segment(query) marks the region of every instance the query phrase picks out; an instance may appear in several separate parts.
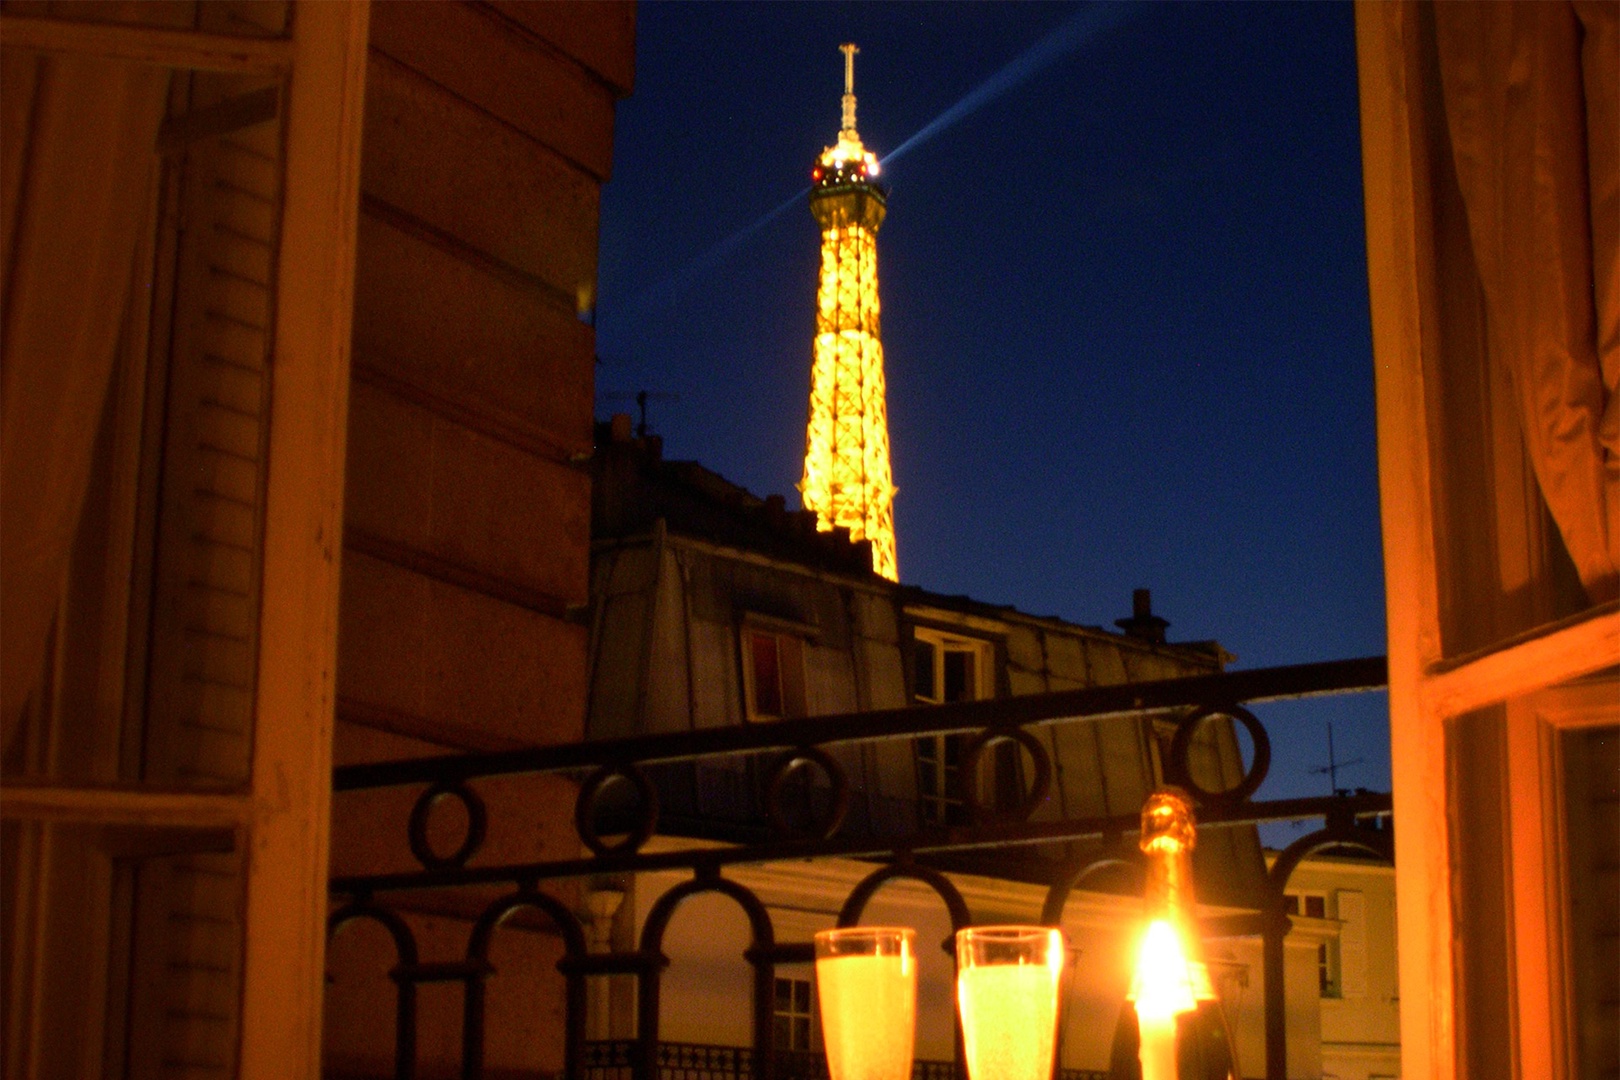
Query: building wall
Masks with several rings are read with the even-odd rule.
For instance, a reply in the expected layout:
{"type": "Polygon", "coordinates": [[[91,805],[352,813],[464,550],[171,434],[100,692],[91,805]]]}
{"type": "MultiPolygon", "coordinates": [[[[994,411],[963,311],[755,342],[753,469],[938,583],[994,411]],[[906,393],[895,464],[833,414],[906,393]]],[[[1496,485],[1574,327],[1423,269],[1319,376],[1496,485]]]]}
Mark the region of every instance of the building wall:
{"type": "MultiPolygon", "coordinates": [[[[1320,997],[1321,1067],[1323,1080],[1369,1080],[1400,1075],[1400,1003],[1395,924],[1396,900],[1394,866],[1369,861],[1321,856],[1304,860],[1289,879],[1288,892],[1321,894],[1325,899],[1325,920],[1299,919],[1289,944],[1320,940],[1327,944],[1332,988],[1320,997]]],[[[1310,986],[1317,986],[1315,962],[1304,976],[1310,986]]]]}
{"type": "MultiPolygon", "coordinates": [[[[579,464],[591,449],[598,196],[610,170],[614,101],[631,87],[634,11],[628,3],[546,4],[383,3],[374,10],[367,84],[341,607],[336,754],[338,764],[575,741],[584,735],[587,628],[579,617],[588,593],[590,478],[579,464]]],[[[492,1069],[555,1069],[561,1066],[559,942],[542,923],[503,931],[490,992],[488,1063],[492,1069]]],[[[357,926],[333,943],[327,1034],[327,1065],[337,1074],[382,1075],[392,1055],[390,956],[382,935],[357,926]]],[[[572,850],[572,787],[563,781],[530,779],[479,785],[491,808],[486,857],[572,850]]],[[[404,824],[415,792],[339,796],[333,822],[333,872],[409,867],[404,824]]],[[[460,1062],[459,984],[438,984],[422,989],[421,1068],[431,1074],[460,1062]]],[[[412,921],[425,961],[453,959],[465,951],[469,917],[489,896],[423,901],[412,921]]]]}
{"type": "MultiPolygon", "coordinates": [[[[710,533],[743,537],[735,545],[686,535],[650,512],[638,516],[622,494],[623,460],[600,470],[598,497],[635,528],[598,535],[593,563],[591,736],[615,737],[749,723],[746,634],[756,629],[793,636],[802,652],[805,716],[902,707],[918,695],[912,648],[917,639],[976,644],[977,697],[1000,697],[1205,673],[1218,669],[1225,656],[1213,644],[1170,645],[905,587],[825,565],[815,549],[795,558],[768,535],[752,545],[738,520],[772,519],[769,504],[704,473],[703,482],[726,495],[710,533]]],[[[752,1044],[747,920],[730,898],[700,894],[678,908],[665,937],[659,1037],[666,1042],[740,1046],[752,1044]]],[[[1141,909],[1135,898],[1077,891],[1063,917],[1075,961],[1067,986],[1062,1058],[1065,1068],[1105,1069],[1130,978],[1132,938],[1141,909]]],[[[1053,789],[1034,819],[1135,814],[1162,774],[1158,721],[1123,718],[1036,728],[1056,764],[1053,789]]],[[[916,927],[921,958],[916,1054],[924,1060],[953,1058],[953,970],[939,944],[951,933],[946,912],[930,890],[900,881],[880,890],[862,922],[916,927]]],[[[728,868],[726,876],[749,886],[766,902],[779,941],[806,941],[828,926],[869,864],[819,859],[814,863],[728,868]]],[[[857,749],[832,747],[851,777],[854,799],[846,828],[899,837],[919,828],[919,768],[911,740],[890,740],[857,749]]],[[[754,826],[745,764],[706,763],[673,767],[659,797],[668,846],[680,835],[711,836],[754,826]]],[[[1250,1076],[1265,1062],[1259,938],[1211,942],[1209,955],[1250,1076]]],[[[1208,829],[1201,836],[1195,855],[1205,903],[1252,906],[1264,864],[1252,829],[1208,829]]],[[[1315,940],[1288,943],[1290,1077],[1316,1078],[1321,1059],[1315,940]]],[[[979,875],[953,872],[977,922],[1037,922],[1046,888],[979,875]]],[[[608,937],[619,951],[638,948],[647,913],[681,873],[615,878],[599,895],[624,898],[608,937]]],[[[1199,780],[1213,789],[1236,783],[1243,768],[1230,726],[1212,723],[1203,731],[1192,756],[1199,780]]],[[[592,1001],[592,1038],[626,1038],[634,1033],[634,979],[616,976],[592,1001]]],[[[654,490],[645,503],[672,507],[686,530],[703,517],[666,492],[654,490]]],[[[1041,855],[1082,864],[1095,854],[1083,845],[1053,846],[1041,855]]],[[[778,977],[810,978],[810,966],[778,968],[778,977]]],[[[638,465],[658,477],[656,455],[638,465]]]]}
{"type": "MultiPolygon", "coordinates": [[[[755,626],[787,633],[802,644],[804,715],[832,715],[905,706],[913,700],[911,653],[914,636],[923,630],[943,631],[980,644],[989,659],[977,697],[1000,697],[1205,673],[1219,669],[1218,647],[1155,644],[1116,633],[893,586],[879,577],[824,571],[813,564],[679,535],[660,522],[649,533],[624,539],[600,538],[593,562],[592,668],[588,731],[594,739],[747,723],[744,628],[755,626]]],[[[1155,727],[1135,717],[1037,728],[1055,764],[1053,789],[1032,817],[1036,820],[1135,813],[1161,776],[1155,727]]],[[[892,741],[858,749],[833,748],[860,791],[856,813],[879,833],[902,832],[914,824],[918,782],[910,743],[892,741]]],[[[1213,831],[1196,857],[1210,879],[1256,879],[1262,866],[1252,831],[1213,831]]],[[[1243,772],[1237,744],[1228,725],[1212,724],[1202,730],[1192,754],[1196,775],[1209,788],[1234,785],[1243,772]]],[[[703,770],[732,768],[704,763],[703,770]]]]}

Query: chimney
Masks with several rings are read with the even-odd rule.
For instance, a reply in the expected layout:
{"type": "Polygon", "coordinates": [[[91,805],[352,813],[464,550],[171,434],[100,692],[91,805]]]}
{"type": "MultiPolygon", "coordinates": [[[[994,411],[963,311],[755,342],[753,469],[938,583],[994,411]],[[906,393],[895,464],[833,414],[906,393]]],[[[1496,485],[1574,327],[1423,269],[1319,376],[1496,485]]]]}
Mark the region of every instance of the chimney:
{"type": "Polygon", "coordinates": [[[1170,625],[1168,621],[1152,613],[1150,589],[1138,588],[1133,591],[1133,615],[1129,618],[1116,620],[1115,623],[1129,636],[1155,644],[1162,644],[1166,642],[1165,630],[1170,625]]]}

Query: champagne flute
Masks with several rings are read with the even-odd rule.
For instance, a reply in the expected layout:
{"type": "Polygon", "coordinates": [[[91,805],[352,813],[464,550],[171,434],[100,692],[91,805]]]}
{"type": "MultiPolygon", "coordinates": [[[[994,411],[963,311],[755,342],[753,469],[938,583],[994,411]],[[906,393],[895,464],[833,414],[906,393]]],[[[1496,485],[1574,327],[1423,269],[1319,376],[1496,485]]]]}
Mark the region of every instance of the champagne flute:
{"type": "Polygon", "coordinates": [[[1065,954],[1062,931],[1042,926],[988,926],[963,929],[956,933],[957,992],[970,1080],[1050,1080],[1056,1047],[1058,996],[1065,954]]]}
{"type": "Polygon", "coordinates": [[[851,927],[818,932],[815,936],[815,969],[830,1080],[911,1080],[914,1043],[917,969],[914,931],[907,927],[851,927]]]}

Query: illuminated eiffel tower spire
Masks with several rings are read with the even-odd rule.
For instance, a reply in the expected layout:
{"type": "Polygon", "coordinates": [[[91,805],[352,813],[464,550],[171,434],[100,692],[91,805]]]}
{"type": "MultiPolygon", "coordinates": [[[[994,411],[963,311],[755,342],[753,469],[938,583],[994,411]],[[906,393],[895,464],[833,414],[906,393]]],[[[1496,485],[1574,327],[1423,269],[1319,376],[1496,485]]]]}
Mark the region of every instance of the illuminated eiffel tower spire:
{"type": "Polygon", "coordinates": [[[876,157],[865,149],[856,130],[853,76],[854,44],[845,44],[845,91],[842,101],[842,126],[835,145],[825,150],[814,169],[810,206],[821,230],[822,240],[806,456],[800,490],[804,507],[816,512],[818,529],[848,528],[853,539],[871,542],[874,572],[898,581],[892,506],[894,490],[890,465],[884,370],[880,328],[875,236],[886,214],[886,193],[873,180],[879,171],[876,157]]]}

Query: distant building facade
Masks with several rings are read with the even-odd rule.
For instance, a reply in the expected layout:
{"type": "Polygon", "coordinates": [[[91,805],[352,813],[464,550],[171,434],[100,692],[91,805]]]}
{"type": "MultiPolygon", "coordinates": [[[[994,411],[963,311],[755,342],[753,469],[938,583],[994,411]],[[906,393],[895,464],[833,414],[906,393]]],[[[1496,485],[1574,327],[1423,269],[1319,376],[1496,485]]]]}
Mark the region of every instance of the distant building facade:
{"type": "Polygon", "coordinates": [[[1305,980],[1320,996],[1321,1077],[1325,1080],[1392,1080],[1400,1075],[1400,996],[1397,964],[1395,870],[1392,864],[1350,854],[1320,853],[1302,860],[1291,876],[1286,894],[1286,910],[1294,926],[1286,943],[1294,950],[1314,954],[1315,978],[1305,980]]]}
{"type": "MultiPolygon", "coordinates": [[[[1123,634],[896,584],[874,574],[865,544],[816,530],[813,514],[787,511],[781,498],[760,499],[693,462],[663,462],[657,438],[634,438],[627,416],[599,427],[595,468],[588,736],[611,738],[992,698],[1216,672],[1232,658],[1213,642],[1170,644],[1143,595],[1123,634]]],[[[659,1039],[689,1050],[750,1044],[745,924],[731,902],[710,896],[684,904],[669,928],[659,1039]]],[[[964,822],[961,737],[942,736],[827,748],[851,778],[852,805],[840,835],[896,836],[964,822]]],[[[1034,821],[1135,814],[1162,776],[1160,720],[1128,717],[1037,728],[1055,765],[1052,787],[1034,821]]],[[[1063,915],[1073,957],[1062,1065],[1073,1070],[1105,1070],[1129,980],[1129,943],[1141,901],[1127,888],[1074,893],[1063,915]]],[[[655,776],[660,805],[659,846],[748,842],[765,836],[758,763],[740,757],[664,766],[655,776]]],[[[1037,921],[1047,884],[1061,865],[1084,865],[1102,846],[1071,843],[1016,854],[997,852],[940,862],[967,900],[975,921],[1037,921]]],[[[803,940],[834,923],[839,906],[872,865],[848,859],[727,869],[765,901],[780,940],[803,940]]],[[[1212,914],[1257,909],[1265,862],[1252,827],[1202,831],[1195,854],[1201,901],[1212,914]]],[[[1210,958],[1248,1075],[1264,1064],[1260,942],[1255,938],[1210,942],[1210,958]]],[[[630,950],[654,902],[680,874],[596,880],[586,900],[599,940],[630,950]]],[[[1320,1074],[1315,943],[1289,942],[1290,1077],[1320,1074]]],[[[917,1054],[922,1061],[952,1059],[949,957],[928,948],[923,959],[917,1054]]],[[[777,972],[778,1049],[817,1050],[812,971],[784,965],[777,972]]],[[[944,909],[926,889],[896,883],[881,891],[864,921],[913,924],[923,942],[943,941],[950,928],[944,909]]],[[[1243,771],[1232,729],[1211,723],[1194,749],[1194,774],[1211,789],[1232,785],[1243,771]]],[[[631,979],[593,998],[592,1038],[627,1039],[635,1026],[631,979]]],[[[1024,763],[1010,752],[980,766],[983,801],[1015,799],[1025,789],[1024,763]]]]}

